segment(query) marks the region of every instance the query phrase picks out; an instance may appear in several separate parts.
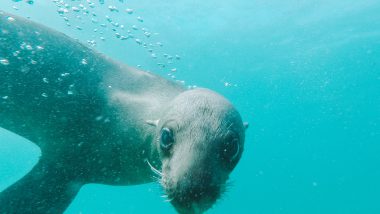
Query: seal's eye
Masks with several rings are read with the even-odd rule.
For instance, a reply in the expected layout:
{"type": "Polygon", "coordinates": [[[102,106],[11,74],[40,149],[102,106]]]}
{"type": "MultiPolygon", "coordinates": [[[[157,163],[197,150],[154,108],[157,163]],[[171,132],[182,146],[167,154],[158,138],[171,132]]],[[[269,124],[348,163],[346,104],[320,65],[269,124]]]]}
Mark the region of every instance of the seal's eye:
{"type": "Polygon", "coordinates": [[[161,139],[160,143],[161,149],[166,150],[170,149],[172,145],[174,142],[174,138],[172,130],[166,127],[164,127],[161,131],[161,139]]]}
{"type": "Polygon", "coordinates": [[[230,161],[228,162],[233,162],[238,157],[240,149],[239,140],[236,138],[234,138],[234,139],[226,141],[224,145],[223,151],[223,155],[224,159],[230,161]]]}

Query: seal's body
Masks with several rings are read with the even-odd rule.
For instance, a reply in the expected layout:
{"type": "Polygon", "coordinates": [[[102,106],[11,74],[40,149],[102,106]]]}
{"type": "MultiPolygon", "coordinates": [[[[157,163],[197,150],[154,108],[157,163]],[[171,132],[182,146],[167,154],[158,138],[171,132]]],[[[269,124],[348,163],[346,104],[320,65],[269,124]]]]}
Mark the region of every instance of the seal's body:
{"type": "Polygon", "coordinates": [[[128,185],[152,182],[152,170],[160,175],[162,185],[178,211],[184,213],[192,213],[201,212],[210,207],[218,198],[229,173],[240,158],[244,140],[244,129],[239,115],[223,97],[205,89],[187,91],[181,86],[160,77],[117,63],[60,33],[19,17],[0,12],[0,126],[24,137],[37,144],[41,149],[42,155],[37,165],[23,178],[0,193],[0,213],[62,213],[73,199],[83,184],[90,183],[100,183],[116,185],[128,185]],[[218,162],[223,151],[217,146],[200,146],[212,141],[211,136],[220,141],[226,135],[235,146],[226,145],[235,155],[233,165],[215,170],[208,169],[208,173],[218,173],[220,179],[214,179],[216,176],[202,174],[202,161],[218,162]],[[199,148],[211,150],[203,155],[192,156],[183,160],[195,163],[179,164],[181,160],[175,153],[183,155],[183,148],[189,149],[189,140],[193,138],[199,148]],[[203,132],[194,116],[203,116],[203,122],[212,121],[213,129],[206,130],[207,134],[198,133],[198,138],[189,135],[191,131],[203,132]],[[186,191],[178,190],[180,180],[193,180],[192,173],[208,178],[199,182],[194,181],[181,183],[181,188],[187,185],[186,191]],[[213,186],[212,198],[205,190],[213,186]],[[210,112],[218,117],[217,121],[210,117],[210,112]],[[203,194],[187,196],[200,190],[203,194]],[[190,111],[201,111],[201,114],[194,114],[190,111]],[[233,136],[227,133],[230,129],[234,132],[233,136]],[[174,173],[171,169],[182,167],[174,173]],[[179,125],[173,127],[167,123],[179,125]]]}

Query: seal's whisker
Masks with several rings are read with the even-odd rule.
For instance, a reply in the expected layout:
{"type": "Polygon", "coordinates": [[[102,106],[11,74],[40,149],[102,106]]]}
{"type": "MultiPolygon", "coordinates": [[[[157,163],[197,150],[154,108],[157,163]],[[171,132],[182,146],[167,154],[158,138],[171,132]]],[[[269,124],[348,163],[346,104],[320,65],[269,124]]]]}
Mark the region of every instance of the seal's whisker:
{"type": "Polygon", "coordinates": [[[166,202],[170,202],[174,199],[172,198],[164,200],[166,202]]]}
{"type": "Polygon", "coordinates": [[[152,171],[161,177],[163,176],[163,173],[151,165],[148,159],[146,159],[146,161],[152,171]]]}
{"type": "Polygon", "coordinates": [[[160,177],[163,177],[161,176],[163,175],[158,172],[152,169],[151,169],[154,174],[160,177]]]}
{"type": "Polygon", "coordinates": [[[151,176],[153,179],[160,179],[160,177],[159,177],[155,174],[151,176]]]}
{"type": "Polygon", "coordinates": [[[233,184],[232,182],[228,181],[227,182],[221,185],[220,188],[220,194],[221,196],[228,192],[230,188],[233,184]]]}
{"type": "Polygon", "coordinates": [[[152,178],[154,181],[160,183],[161,179],[161,178],[153,175],[152,178]]]}
{"type": "Polygon", "coordinates": [[[225,185],[226,187],[230,187],[234,186],[234,182],[229,180],[228,180],[225,185]]]}

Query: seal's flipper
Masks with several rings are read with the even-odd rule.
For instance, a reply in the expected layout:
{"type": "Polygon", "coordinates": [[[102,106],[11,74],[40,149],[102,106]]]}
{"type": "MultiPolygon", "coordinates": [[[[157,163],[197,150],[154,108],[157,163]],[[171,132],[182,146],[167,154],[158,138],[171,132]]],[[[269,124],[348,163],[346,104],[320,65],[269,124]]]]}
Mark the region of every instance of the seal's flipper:
{"type": "Polygon", "coordinates": [[[0,193],[0,213],[10,214],[17,213],[63,213],[78,192],[83,183],[72,180],[73,175],[65,170],[66,169],[53,166],[45,165],[44,161],[40,161],[27,175],[0,193]]]}

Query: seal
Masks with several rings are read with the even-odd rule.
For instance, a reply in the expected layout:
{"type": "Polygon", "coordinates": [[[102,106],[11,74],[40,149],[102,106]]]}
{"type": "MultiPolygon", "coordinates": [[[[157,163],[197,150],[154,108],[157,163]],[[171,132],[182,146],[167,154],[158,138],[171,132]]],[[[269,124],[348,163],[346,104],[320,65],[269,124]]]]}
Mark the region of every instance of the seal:
{"type": "Polygon", "coordinates": [[[87,47],[63,34],[20,17],[0,12],[0,126],[28,139],[39,146],[42,154],[39,161],[29,173],[0,193],[0,213],[63,213],[83,185],[89,183],[98,183],[114,185],[130,185],[141,184],[158,180],[168,198],[179,213],[201,213],[212,207],[224,192],[229,175],[239,161],[243,151],[246,124],[242,122],[240,115],[230,102],[215,92],[202,88],[187,90],[182,86],[153,74],[139,70],[117,62],[87,47]]]}

